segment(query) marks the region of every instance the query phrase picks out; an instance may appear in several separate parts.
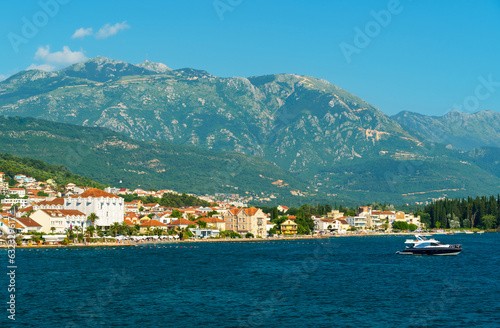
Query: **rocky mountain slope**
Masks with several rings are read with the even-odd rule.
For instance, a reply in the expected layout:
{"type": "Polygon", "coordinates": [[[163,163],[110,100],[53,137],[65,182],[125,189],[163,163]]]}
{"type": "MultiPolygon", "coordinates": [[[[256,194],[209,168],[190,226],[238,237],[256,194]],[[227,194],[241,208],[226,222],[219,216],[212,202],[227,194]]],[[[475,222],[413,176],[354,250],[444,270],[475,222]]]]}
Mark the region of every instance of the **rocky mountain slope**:
{"type": "Polygon", "coordinates": [[[370,157],[381,151],[393,153],[419,145],[419,141],[409,135],[393,120],[363,100],[328,82],[311,77],[286,74],[247,78],[218,78],[204,71],[189,69],[171,70],[164,65],[147,62],[139,65],[98,57],[56,72],[27,71],[19,73],[0,84],[0,114],[28,116],[81,125],[106,127],[138,140],[156,140],[220,151],[235,151],[264,157],[275,162],[281,167],[292,172],[307,170],[313,166],[322,166],[348,159],[370,157]]]}
{"type": "MultiPolygon", "coordinates": [[[[470,194],[489,194],[500,186],[500,180],[489,171],[464,158],[464,154],[433,144],[438,139],[429,137],[416,124],[414,129],[402,125],[362,99],[324,80],[291,74],[282,74],[245,78],[220,78],[203,71],[188,68],[173,70],[162,64],[147,62],[135,65],[102,57],[98,57],[55,72],[31,71],[21,72],[0,83],[0,114],[33,117],[90,127],[104,127],[131,138],[127,142],[153,142],[157,148],[166,141],[171,149],[174,145],[195,146],[192,151],[208,156],[214,151],[232,151],[268,160],[259,163],[282,168],[271,177],[275,179],[281,174],[286,181],[296,178],[307,185],[310,193],[367,201],[409,202],[444,196],[457,197],[470,194]],[[479,178],[485,183],[477,183],[479,178]]],[[[135,159],[147,163],[153,155],[147,152],[135,159]]],[[[425,126],[427,118],[420,118],[425,126]]]]}
{"type": "Polygon", "coordinates": [[[461,150],[469,150],[480,147],[500,147],[500,113],[489,111],[483,111],[472,114],[453,111],[441,117],[429,116],[411,112],[402,112],[392,117],[409,131],[413,135],[417,136],[421,140],[446,144],[461,150]]]}

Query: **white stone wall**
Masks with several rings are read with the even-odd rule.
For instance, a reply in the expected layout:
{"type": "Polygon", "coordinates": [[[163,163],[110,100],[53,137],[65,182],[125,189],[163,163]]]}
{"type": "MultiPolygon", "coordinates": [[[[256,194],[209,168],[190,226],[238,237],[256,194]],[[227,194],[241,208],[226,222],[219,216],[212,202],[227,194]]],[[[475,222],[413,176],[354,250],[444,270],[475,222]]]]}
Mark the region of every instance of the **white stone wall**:
{"type": "Polygon", "coordinates": [[[92,213],[96,214],[98,218],[95,222],[95,226],[110,226],[116,222],[121,224],[124,220],[124,198],[110,198],[106,197],[92,198],[83,198],[78,197],[74,198],[66,198],[64,208],[78,210],[84,213],[88,216],[92,213]]]}

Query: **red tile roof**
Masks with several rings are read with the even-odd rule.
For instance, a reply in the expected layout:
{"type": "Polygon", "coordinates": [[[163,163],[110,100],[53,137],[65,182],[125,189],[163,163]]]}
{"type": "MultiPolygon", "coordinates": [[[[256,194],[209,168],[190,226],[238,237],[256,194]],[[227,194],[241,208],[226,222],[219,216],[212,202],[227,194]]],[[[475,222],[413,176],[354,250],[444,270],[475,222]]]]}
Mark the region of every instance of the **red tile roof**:
{"type": "Polygon", "coordinates": [[[249,208],[245,208],[244,210],[247,215],[251,216],[255,215],[258,211],[260,209],[254,208],[256,207],[253,207],[249,208]]]}
{"type": "Polygon", "coordinates": [[[39,224],[34,220],[30,218],[18,218],[17,220],[22,224],[27,227],[41,227],[41,225],[39,224]]]}
{"type": "Polygon", "coordinates": [[[1,219],[0,221],[2,222],[9,227],[14,223],[16,229],[22,229],[25,227],[18,222],[12,219],[11,220],[7,219],[1,219]]]}
{"type": "Polygon", "coordinates": [[[72,198],[79,198],[77,197],[86,198],[90,198],[88,197],[95,198],[105,197],[110,198],[122,198],[120,197],[115,195],[96,188],[90,188],[86,190],[86,191],[79,195],[69,196],[72,198]]]}
{"type": "Polygon", "coordinates": [[[178,225],[198,225],[197,223],[186,219],[181,219],[183,218],[176,220],[170,223],[169,226],[178,225]]]}
{"type": "Polygon", "coordinates": [[[42,201],[35,204],[33,204],[38,206],[49,205],[64,205],[64,198],[57,198],[51,201],[42,201]]]}
{"type": "Polygon", "coordinates": [[[30,211],[33,211],[33,206],[28,206],[30,207],[23,208],[18,210],[18,213],[26,213],[30,211]]]}
{"type": "Polygon", "coordinates": [[[132,221],[128,219],[124,219],[124,222],[129,226],[134,226],[135,225],[132,221]]]}
{"type": "Polygon", "coordinates": [[[159,221],[152,219],[150,220],[148,220],[141,223],[140,226],[143,227],[150,226],[148,227],[155,226],[167,226],[167,225],[159,221]]]}
{"type": "Polygon", "coordinates": [[[226,221],[213,217],[203,217],[197,220],[199,221],[203,221],[207,223],[222,223],[226,221]]]}

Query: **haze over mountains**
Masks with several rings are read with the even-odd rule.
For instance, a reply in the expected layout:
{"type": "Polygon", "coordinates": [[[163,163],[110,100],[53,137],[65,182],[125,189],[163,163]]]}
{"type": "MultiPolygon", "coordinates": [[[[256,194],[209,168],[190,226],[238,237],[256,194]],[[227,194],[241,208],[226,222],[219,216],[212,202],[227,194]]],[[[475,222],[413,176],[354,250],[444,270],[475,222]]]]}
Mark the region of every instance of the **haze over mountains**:
{"type": "Polygon", "coordinates": [[[500,147],[500,113],[495,112],[491,111],[483,111],[471,114],[452,111],[441,117],[427,116],[421,114],[409,112],[401,112],[393,116],[392,118],[407,128],[409,132],[418,137],[422,140],[447,144],[461,150],[470,150],[474,148],[486,146],[493,147],[500,147]]]}
{"type": "MultiPolygon", "coordinates": [[[[196,146],[203,155],[208,151],[233,151],[266,159],[269,166],[277,163],[289,180],[296,179],[298,185],[307,186],[318,195],[332,195],[361,200],[416,201],[444,195],[455,196],[495,193],[500,185],[494,153],[500,145],[500,113],[482,112],[476,114],[450,113],[440,118],[405,112],[390,117],[358,97],[324,80],[291,74],[282,74],[245,78],[219,78],[204,71],[186,68],[173,70],[163,64],[147,62],[135,65],[102,57],[97,57],[56,72],[30,71],[21,72],[0,83],[0,115],[32,117],[90,127],[105,127],[136,140],[168,142],[172,148],[176,145],[196,146]],[[469,153],[460,152],[484,146],[491,148],[469,153]]],[[[31,149],[25,149],[25,155],[29,155],[31,149]]],[[[147,158],[136,159],[147,163],[147,158]]]]}

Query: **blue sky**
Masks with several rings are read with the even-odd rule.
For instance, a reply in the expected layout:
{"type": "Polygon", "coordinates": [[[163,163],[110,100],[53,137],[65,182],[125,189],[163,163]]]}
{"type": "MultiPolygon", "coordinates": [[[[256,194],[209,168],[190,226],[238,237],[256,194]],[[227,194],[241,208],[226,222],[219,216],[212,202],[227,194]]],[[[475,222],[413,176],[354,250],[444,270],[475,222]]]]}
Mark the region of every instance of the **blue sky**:
{"type": "Polygon", "coordinates": [[[469,112],[484,110],[500,111],[500,0],[466,1],[403,0],[369,1],[329,0],[319,1],[278,0],[272,1],[255,0],[109,1],[41,0],[37,1],[4,1],[0,15],[0,28],[3,36],[0,40],[0,80],[27,68],[59,69],[75,62],[100,55],[133,63],[149,60],[163,63],[175,69],[189,67],[206,70],[217,76],[251,76],[278,73],[295,73],[323,78],[359,96],[390,115],[406,110],[432,115],[442,115],[453,109],[469,112]]]}

